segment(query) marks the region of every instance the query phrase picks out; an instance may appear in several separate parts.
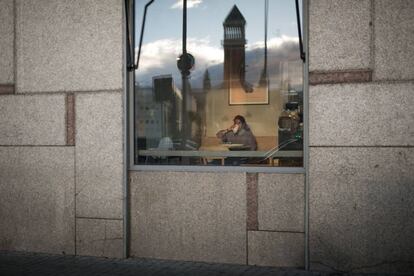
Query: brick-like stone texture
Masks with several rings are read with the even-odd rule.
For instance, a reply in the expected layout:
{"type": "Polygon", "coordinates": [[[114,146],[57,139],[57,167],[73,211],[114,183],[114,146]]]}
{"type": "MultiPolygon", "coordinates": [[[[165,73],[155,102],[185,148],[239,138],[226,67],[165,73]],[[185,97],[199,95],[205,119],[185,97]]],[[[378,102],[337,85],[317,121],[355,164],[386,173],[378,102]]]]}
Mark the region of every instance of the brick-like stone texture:
{"type": "Polygon", "coordinates": [[[246,184],[247,188],[246,192],[247,208],[247,218],[246,222],[247,230],[258,230],[258,173],[247,173],[246,176],[246,184]]]}
{"type": "Polygon", "coordinates": [[[0,3],[0,84],[10,84],[14,83],[14,0],[2,0],[0,3]]]}
{"type": "Polygon", "coordinates": [[[65,145],[66,132],[65,111],[65,97],[63,94],[53,95],[44,95],[4,95],[0,96],[0,145],[65,145]]]}
{"type": "Polygon", "coordinates": [[[261,173],[259,175],[258,198],[258,208],[259,230],[291,231],[300,232],[304,232],[304,175],[296,174],[267,174],[261,173]]]}
{"type": "Polygon", "coordinates": [[[123,258],[123,220],[94,219],[76,218],[76,255],[83,255],[105,257],[123,258]]]}
{"type": "Polygon", "coordinates": [[[174,172],[138,172],[131,174],[130,188],[131,216],[131,256],[138,257],[228,263],[246,263],[246,184],[245,173],[204,173],[174,172]]]}
{"type": "Polygon", "coordinates": [[[310,188],[310,253],[311,269],[316,270],[332,268],[343,271],[405,273],[412,272],[414,260],[414,189],[414,148],[330,148],[311,148],[310,155],[310,170],[309,174],[310,188]]]}
{"type": "Polygon", "coordinates": [[[309,132],[311,146],[373,146],[414,145],[414,96],[414,82],[401,83],[348,84],[344,85],[319,85],[310,87],[309,110],[310,115],[309,132]]]}
{"type": "Polygon", "coordinates": [[[248,231],[248,265],[273,266],[279,267],[304,268],[304,233],[275,232],[258,231],[248,231]]]}
{"type": "Polygon", "coordinates": [[[74,210],[74,149],[69,147],[0,147],[0,250],[10,250],[40,252],[62,254],[74,254],[75,241],[74,210]]]}
{"type": "Polygon", "coordinates": [[[66,144],[69,145],[74,146],[75,142],[76,126],[75,122],[76,118],[75,103],[75,95],[71,93],[72,94],[67,94],[65,99],[66,117],[66,144]]]}
{"type": "Polygon", "coordinates": [[[327,70],[362,69],[369,68],[371,52],[370,47],[372,29],[370,25],[371,11],[371,0],[311,0],[309,6],[309,70],[327,70]]]}
{"type": "Polygon", "coordinates": [[[375,0],[375,16],[374,20],[375,36],[374,42],[375,44],[375,55],[374,78],[382,80],[382,79],[391,80],[414,79],[414,15],[414,1],[406,0],[375,0]]]}
{"type": "Polygon", "coordinates": [[[0,84],[0,95],[14,94],[15,86],[12,84],[0,84]]]}
{"type": "Polygon", "coordinates": [[[60,0],[38,0],[34,1],[16,0],[17,10],[16,37],[17,59],[17,92],[74,91],[93,91],[121,89],[123,85],[122,74],[122,51],[123,47],[122,28],[122,1],[112,0],[76,0],[72,1],[60,0]]]}
{"type": "Polygon", "coordinates": [[[77,94],[76,99],[76,198],[77,207],[76,214],[81,217],[108,218],[122,218],[122,192],[123,168],[122,99],[122,94],[118,92],[112,92],[110,93],[99,93],[77,94]]]}
{"type": "Polygon", "coordinates": [[[309,73],[309,85],[327,84],[346,83],[351,83],[368,82],[372,81],[372,70],[342,70],[338,71],[329,71],[325,72],[319,71],[314,71],[309,73]]]}

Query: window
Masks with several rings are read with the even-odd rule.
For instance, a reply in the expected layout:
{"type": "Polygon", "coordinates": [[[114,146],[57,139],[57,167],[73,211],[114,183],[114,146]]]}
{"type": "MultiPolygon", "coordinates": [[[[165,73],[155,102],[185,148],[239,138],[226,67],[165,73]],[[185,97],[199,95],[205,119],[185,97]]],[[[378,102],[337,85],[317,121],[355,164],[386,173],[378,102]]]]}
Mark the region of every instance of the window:
{"type": "Polygon", "coordinates": [[[141,25],[145,5],[149,2],[146,14],[142,44],[139,48],[140,39],[136,39],[135,48],[139,58],[138,68],[135,73],[133,129],[134,137],[134,164],[139,165],[254,166],[303,166],[303,64],[300,54],[295,2],[283,0],[264,0],[260,1],[242,0],[188,0],[186,10],[182,0],[168,1],[135,1],[136,38],[140,37],[141,25]]]}

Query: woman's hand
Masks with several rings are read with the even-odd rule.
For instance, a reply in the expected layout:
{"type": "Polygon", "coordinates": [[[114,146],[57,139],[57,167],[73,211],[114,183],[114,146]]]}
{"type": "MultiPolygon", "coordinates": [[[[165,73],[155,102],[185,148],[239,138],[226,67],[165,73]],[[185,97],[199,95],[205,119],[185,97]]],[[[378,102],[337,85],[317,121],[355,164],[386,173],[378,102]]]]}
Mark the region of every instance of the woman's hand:
{"type": "Polygon", "coordinates": [[[232,125],[228,128],[226,130],[227,132],[231,132],[234,128],[236,125],[237,124],[234,124],[232,125]]]}

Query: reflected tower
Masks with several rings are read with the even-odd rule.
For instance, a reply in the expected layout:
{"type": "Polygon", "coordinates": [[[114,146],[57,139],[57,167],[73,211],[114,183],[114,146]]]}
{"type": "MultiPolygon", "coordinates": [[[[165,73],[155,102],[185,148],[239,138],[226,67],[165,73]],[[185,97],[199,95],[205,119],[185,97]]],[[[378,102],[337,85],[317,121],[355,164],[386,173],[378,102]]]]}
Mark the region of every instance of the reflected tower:
{"type": "Polygon", "coordinates": [[[224,33],[223,47],[224,49],[224,81],[230,85],[237,84],[244,83],[245,73],[245,47],[246,43],[245,34],[245,30],[246,20],[235,4],[232,9],[227,16],[224,22],[223,21],[224,33]],[[237,82],[230,81],[232,80],[237,80],[237,82]]]}

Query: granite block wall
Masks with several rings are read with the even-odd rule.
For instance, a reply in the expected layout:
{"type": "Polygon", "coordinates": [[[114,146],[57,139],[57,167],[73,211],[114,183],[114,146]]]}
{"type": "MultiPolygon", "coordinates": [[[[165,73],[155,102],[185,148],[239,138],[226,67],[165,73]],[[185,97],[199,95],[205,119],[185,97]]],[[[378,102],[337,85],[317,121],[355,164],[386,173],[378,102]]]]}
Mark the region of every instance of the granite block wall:
{"type": "MultiPolygon", "coordinates": [[[[248,265],[255,265],[302,268],[305,266],[304,245],[305,236],[304,221],[305,188],[304,184],[304,175],[300,174],[289,174],[259,173],[256,179],[248,175],[247,185],[254,185],[257,180],[257,188],[256,192],[257,200],[257,213],[251,212],[254,210],[248,210],[248,216],[256,215],[257,219],[256,224],[248,225],[248,265]]],[[[252,192],[248,190],[247,195],[249,200],[252,192]]]]}
{"type": "Polygon", "coordinates": [[[406,0],[336,1],[310,0],[309,45],[310,89],[309,93],[310,115],[310,163],[309,174],[310,196],[310,255],[311,269],[351,272],[374,272],[407,273],[414,271],[414,248],[411,234],[414,230],[412,205],[414,176],[413,168],[414,100],[413,49],[414,29],[414,2],[406,0]]]}
{"type": "Polygon", "coordinates": [[[2,0],[0,3],[0,49],[0,94],[3,89],[1,87],[7,85],[9,86],[14,84],[14,18],[14,0],[2,0]]]}
{"type": "Polygon", "coordinates": [[[131,255],[139,257],[232,263],[246,263],[246,258],[246,192],[243,184],[245,173],[228,173],[220,174],[212,173],[138,172],[131,174],[131,191],[130,195],[131,205],[131,255]]]}
{"type": "MultiPolygon", "coordinates": [[[[123,68],[122,1],[110,0],[65,1],[61,0],[0,0],[0,173],[0,220],[8,223],[0,225],[0,249],[120,257],[123,238],[122,196],[123,146],[122,114],[123,68]]],[[[310,196],[310,260],[312,269],[335,270],[354,272],[409,272],[414,270],[413,229],[413,151],[414,35],[414,2],[409,0],[309,0],[309,47],[310,161],[309,174],[310,196]]],[[[304,262],[303,186],[304,175],[252,174],[236,173],[228,175],[228,185],[222,185],[223,173],[135,172],[131,174],[131,252],[132,256],[302,267],[304,262]],[[181,250],[172,251],[170,246],[175,246],[181,250]]]]}
{"type": "Polygon", "coordinates": [[[70,91],[89,91],[118,90],[122,88],[122,2],[114,0],[77,0],[73,1],[57,0],[24,1],[16,0],[16,80],[17,93],[29,92],[27,93],[70,91]]]}
{"type": "Polygon", "coordinates": [[[75,245],[74,240],[75,236],[74,181],[74,149],[70,147],[31,147],[19,146],[5,147],[1,146],[0,151],[0,219],[1,223],[0,230],[0,250],[15,250],[41,252],[60,254],[75,254],[75,245]]]}
{"type": "Polygon", "coordinates": [[[138,257],[242,264],[304,268],[304,176],[300,174],[279,174],[192,172],[160,172],[140,171],[130,173],[129,180],[130,185],[131,221],[131,256],[138,257]]]}
{"type": "Polygon", "coordinates": [[[123,97],[123,18],[122,1],[112,0],[63,1],[47,0],[32,1],[16,0],[0,0],[0,203],[0,250],[15,250],[101,256],[123,257],[122,187],[123,175],[123,97]]]}

